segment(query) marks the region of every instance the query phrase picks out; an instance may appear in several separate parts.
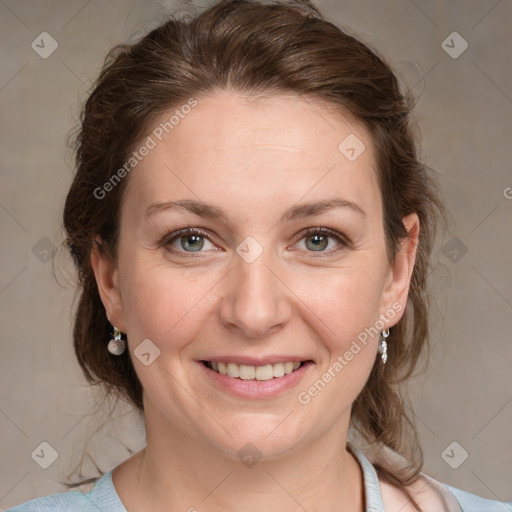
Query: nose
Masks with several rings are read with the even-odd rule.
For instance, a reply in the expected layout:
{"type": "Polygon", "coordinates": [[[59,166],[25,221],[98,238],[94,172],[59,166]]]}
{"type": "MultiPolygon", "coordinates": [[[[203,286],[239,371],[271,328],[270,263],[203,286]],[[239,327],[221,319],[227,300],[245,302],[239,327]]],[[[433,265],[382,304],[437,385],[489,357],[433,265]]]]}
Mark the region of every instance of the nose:
{"type": "Polygon", "coordinates": [[[291,305],[290,296],[291,292],[287,287],[279,274],[278,265],[272,264],[271,258],[264,251],[255,261],[249,263],[237,255],[235,256],[232,269],[223,281],[223,287],[221,291],[220,318],[225,327],[233,331],[238,331],[236,334],[245,338],[260,339],[273,334],[284,327],[288,322],[291,316],[291,305]]]}

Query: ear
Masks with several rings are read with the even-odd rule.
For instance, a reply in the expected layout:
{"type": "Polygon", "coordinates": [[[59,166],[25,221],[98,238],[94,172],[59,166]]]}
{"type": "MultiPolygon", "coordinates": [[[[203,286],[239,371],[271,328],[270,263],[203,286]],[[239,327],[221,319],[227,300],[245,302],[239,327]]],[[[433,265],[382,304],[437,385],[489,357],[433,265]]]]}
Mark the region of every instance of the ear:
{"type": "Polygon", "coordinates": [[[121,332],[126,332],[126,328],[125,317],[119,285],[119,273],[114,263],[105,253],[103,249],[101,240],[98,236],[93,242],[90,259],[92,268],[94,273],[100,297],[105,308],[108,320],[112,325],[117,327],[121,332]]]}
{"type": "Polygon", "coordinates": [[[401,247],[395,256],[395,260],[390,266],[388,277],[384,288],[381,314],[387,318],[386,311],[392,310],[397,314],[392,316],[393,320],[385,328],[391,327],[400,320],[404,312],[406,306],[410,283],[411,278],[415,262],[420,229],[419,220],[415,212],[403,218],[403,223],[409,235],[401,240],[401,247]]]}

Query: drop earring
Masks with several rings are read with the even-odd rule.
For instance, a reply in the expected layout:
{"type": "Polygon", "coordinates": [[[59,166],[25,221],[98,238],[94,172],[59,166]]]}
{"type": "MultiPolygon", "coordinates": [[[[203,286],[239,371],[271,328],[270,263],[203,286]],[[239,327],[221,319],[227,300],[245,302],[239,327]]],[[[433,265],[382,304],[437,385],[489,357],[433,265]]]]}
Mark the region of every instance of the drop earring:
{"type": "Polygon", "coordinates": [[[381,333],[381,337],[379,341],[379,345],[378,350],[381,355],[382,360],[384,365],[386,363],[387,359],[387,343],[386,339],[387,339],[390,333],[389,329],[384,329],[381,333]]]}
{"type": "Polygon", "coordinates": [[[126,347],[126,342],[121,339],[121,333],[114,325],[114,338],[110,340],[107,347],[109,352],[114,355],[119,356],[125,351],[126,347]]]}

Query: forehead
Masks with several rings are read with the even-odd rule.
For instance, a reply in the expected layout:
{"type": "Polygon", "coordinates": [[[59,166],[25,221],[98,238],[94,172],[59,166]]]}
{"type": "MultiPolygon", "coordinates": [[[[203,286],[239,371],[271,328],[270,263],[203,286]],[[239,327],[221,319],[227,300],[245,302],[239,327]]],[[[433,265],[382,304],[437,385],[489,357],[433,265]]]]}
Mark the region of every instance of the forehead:
{"type": "Polygon", "coordinates": [[[151,138],[154,146],[131,173],[124,203],[130,202],[136,210],[151,203],[186,197],[211,202],[227,202],[235,206],[237,202],[256,201],[262,206],[282,201],[314,200],[338,192],[349,200],[357,198],[367,203],[374,201],[377,190],[373,150],[369,135],[364,126],[345,115],[335,113],[322,103],[294,96],[276,96],[254,101],[234,92],[223,91],[196,99],[197,103],[191,108],[175,107],[159,119],[145,136],[151,138]]]}

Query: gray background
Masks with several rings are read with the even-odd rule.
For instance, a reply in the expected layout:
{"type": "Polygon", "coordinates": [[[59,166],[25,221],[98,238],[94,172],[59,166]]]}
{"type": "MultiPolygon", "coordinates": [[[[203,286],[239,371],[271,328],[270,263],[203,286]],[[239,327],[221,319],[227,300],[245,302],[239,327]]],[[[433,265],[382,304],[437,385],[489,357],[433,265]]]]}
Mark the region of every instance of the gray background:
{"type": "MultiPolygon", "coordinates": [[[[412,382],[410,390],[425,456],[425,472],[437,479],[485,497],[511,501],[512,347],[510,336],[512,313],[511,231],[512,183],[510,148],[512,92],[510,60],[512,5],[511,0],[471,1],[350,1],[320,0],[316,3],[329,19],[343,26],[380,51],[412,87],[418,101],[415,113],[423,139],[421,158],[438,172],[453,221],[437,247],[436,257],[446,272],[432,281],[438,310],[432,321],[435,337],[432,367],[428,373],[412,382]],[[442,46],[450,45],[452,54],[462,48],[460,39],[447,38],[457,31],[470,46],[455,59],[442,46]]],[[[109,470],[145,444],[141,421],[125,406],[115,409],[106,425],[107,408],[99,409],[99,394],[88,387],[74,359],[71,342],[71,307],[74,299],[73,270],[64,252],[56,250],[62,244],[61,212],[73,170],[72,154],[66,147],[66,137],[76,124],[79,102],[84,100],[91,79],[96,77],[105,54],[112,45],[142,33],[162,10],[156,2],[64,0],[40,2],[0,0],[1,73],[0,78],[0,134],[1,160],[0,220],[2,237],[0,284],[1,324],[0,393],[0,507],[6,508],[35,497],[65,490],[57,481],[73,470],[86,447],[104,472],[109,470]],[[44,31],[58,41],[58,49],[45,60],[30,45],[44,31]],[[36,463],[42,441],[54,447],[59,456],[47,470],[36,463]]],[[[84,475],[94,476],[94,466],[87,458],[83,467],[84,475]]]]}

